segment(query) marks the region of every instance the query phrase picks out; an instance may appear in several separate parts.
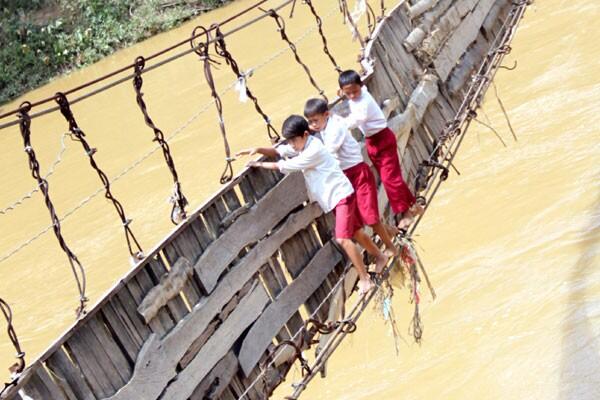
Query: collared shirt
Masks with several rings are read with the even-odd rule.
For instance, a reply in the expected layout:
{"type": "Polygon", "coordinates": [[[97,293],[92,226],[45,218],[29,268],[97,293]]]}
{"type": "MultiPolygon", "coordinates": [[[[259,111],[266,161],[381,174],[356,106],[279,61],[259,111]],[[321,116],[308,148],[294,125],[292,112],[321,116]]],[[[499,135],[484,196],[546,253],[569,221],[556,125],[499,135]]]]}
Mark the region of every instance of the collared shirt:
{"type": "Polygon", "coordinates": [[[291,157],[291,158],[279,161],[277,164],[280,171],[285,174],[297,171],[302,171],[305,179],[308,194],[310,201],[316,201],[326,213],[334,209],[339,202],[352,194],[354,190],[350,182],[340,168],[336,160],[327,150],[321,141],[313,137],[309,137],[302,151],[297,152],[288,144],[278,146],[276,149],[279,155],[283,157],[291,157]]]}
{"type": "Polygon", "coordinates": [[[330,115],[326,126],[321,133],[321,138],[326,148],[337,160],[341,169],[345,170],[363,162],[363,158],[361,148],[359,144],[351,134],[341,117],[334,115],[330,115]]]}
{"type": "Polygon", "coordinates": [[[355,100],[349,100],[350,115],[344,119],[345,124],[347,125],[348,129],[358,127],[366,137],[374,135],[387,127],[387,121],[383,112],[377,103],[364,85],[361,89],[361,96],[355,100]]]}

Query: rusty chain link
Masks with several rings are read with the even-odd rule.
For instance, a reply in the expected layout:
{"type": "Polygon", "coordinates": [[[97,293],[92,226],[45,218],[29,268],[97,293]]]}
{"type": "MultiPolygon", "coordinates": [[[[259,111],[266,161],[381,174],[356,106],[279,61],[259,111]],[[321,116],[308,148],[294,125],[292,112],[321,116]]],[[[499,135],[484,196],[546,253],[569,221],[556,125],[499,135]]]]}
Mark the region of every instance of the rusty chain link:
{"type": "Polygon", "coordinates": [[[238,79],[244,81],[243,89],[248,97],[253,101],[256,110],[263,119],[267,127],[267,133],[271,142],[274,144],[280,141],[280,137],[277,131],[273,126],[270,119],[262,109],[260,106],[256,97],[247,86],[247,79],[245,74],[241,72],[237,63],[230,52],[227,49],[224,36],[218,24],[213,24],[210,29],[215,31],[215,51],[217,54],[225,59],[227,65],[229,65],[231,69],[238,79]]]}
{"type": "Polygon", "coordinates": [[[22,350],[17,336],[12,323],[12,311],[7,302],[0,298],[0,309],[7,322],[7,334],[16,351],[16,357],[18,361],[9,368],[10,371],[13,376],[12,381],[8,383],[5,383],[4,388],[0,392],[0,397],[9,388],[17,383],[19,376],[24,369],[26,365],[24,358],[25,354],[22,350]]]}
{"type": "Polygon", "coordinates": [[[145,61],[144,57],[140,56],[135,59],[134,66],[134,75],[133,84],[136,94],[136,101],[144,117],[145,124],[154,130],[155,137],[153,140],[161,146],[165,160],[173,178],[174,183],[174,187],[171,201],[173,205],[170,217],[172,222],[176,225],[187,217],[185,207],[189,204],[181,190],[181,186],[169,146],[165,139],[163,133],[154,123],[148,114],[147,107],[143,99],[142,87],[143,83],[142,75],[145,65],[145,61]]]}
{"type": "Polygon", "coordinates": [[[309,7],[311,12],[315,18],[318,27],[318,31],[321,37],[323,45],[323,50],[330,60],[334,67],[337,72],[341,74],[342,70],[334,58],[329,49],[327,39],[323,32],[322,25],[322,20],[316,11],[313,4],[312,5],[312,0],[304,0],[304,3],[309,7]]]}
{"type": "Polygon", "coordinates": [[[133,259],[138,260],[143,256],[143,252],[139,243],[130,228],[131,220],[127,218],[122,204],[111,194],[110,181],[105,173],[98,166],[94,158],[97,149],[91,147],[85,138],[85,133],[79,127],[71,110],[69,101],[64,93],[58,92],[55,96],[55,100],[59,105],[61,113],[68,123],[71,135],[74,140],[80,142],[89,160],[91,166],[97,173],[105,189],[105,198],[111,201],[121,220],[125,233],[126,240],[129,252],[133,259]],[[132,244],[136,245],[137,251],[132,250],[132,244]]]}
{"type": "Polygon", "coordinates": [[[205,77],[211,91],[211,95],[214,101],[217,110],[220,130],[224,144],[226,166],[220,178],[220,183],[223,184],[232,180],[233,176],[232,162],[233,162],[227,136],[223,115],[223,109],[221,100],[216,90],[214,79],[212,74],[211,63],[219,64],[216,60],[212,59],[209,54],[209,46],[211,39],[209,31],[202,26],[196,26],[192,32],[192,36],[190,40],[190,44],[195,53],[198,55],[203,63],[203,69],[205,77]],[[198,36],[198,31],[203,31],[205,34],[205,41],[194,45],[194,37],[198,36]]]}
{"type": "Polygon", "coordinates": [[[31,108],[31,102],[22,103],[18,114],[20,130],[24,143],[24,149],[27,154],[32,177],[36,180],[42,193],[52,221],[52,226],[56,237],[62,250],[66,253],[72,271],[76,281],[79,293],[79,306],[76,310],[77,319],[85,313],[85,305],[88,300],[85,295],[86,285],[86,277],[83,267],[76,256],[67,245],[62,235],[60,221],[56,214],[54,206],[49,195],[49,185],[46,179],[41,176],[39,163],[34,150],[31,144],[31,133],[30,129],[31,123],[31,119],[29,115],[31,108]]]}
{"type": "Polygon", "coordinates": [[[294,57],[298,64],[300,64],[306,73],[312,86],[317,89],[318,92],[323,99],[328,102],[328,99],[324,92],[318,85],[313,77],[311,72],[307,65],[303,63],[298,54],[297,49],[295,45],[289,38],[285,30],[285,22],[283,18],[273,9],[266,10],[260,9],[274,19],[278,27],[278,32],[280,33],[282,40],[286,42],[293,53],[294,57]]]}

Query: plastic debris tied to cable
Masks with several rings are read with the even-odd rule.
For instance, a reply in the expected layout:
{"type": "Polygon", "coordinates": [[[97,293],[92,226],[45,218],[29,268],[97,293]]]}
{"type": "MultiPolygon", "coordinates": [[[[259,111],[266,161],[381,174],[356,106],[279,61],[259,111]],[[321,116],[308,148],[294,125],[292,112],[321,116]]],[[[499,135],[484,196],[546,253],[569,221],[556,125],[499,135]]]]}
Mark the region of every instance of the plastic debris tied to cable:
{"type": "Polygon", "coordinates": [[[253,102],[257,112],[263,119],[267,127],[268,136],[272,143],[278,143],[281,137],[273,126],[270,119],[260,106],[256,97],[247,86],[247,74],[240,71],[239,67],[232,55],[227,49],[224,35],[217,24],[213,24],[210,29],[215,31],[215,40],[214,44],[216,53],[225,59],[226,64],[229,65],[232,71],[238,79],[236,87],[240,94],[240,101],[245,101],[246,98],[250,98],[253,102]]]}
{"type": "Polygon", "coordinates": [[[267,10],[262,10],[274,19],[278,27],[278,31],[281,35],[281,39],[287,43],[289,47],[292,51],[295,59],[299,65],[301,65],[308,77],[311,84],[318,92],[323,99],[328,102],[328,99],[324,92],[318,85],[313,77],[311,72],[307,65],[301,60],[298,54],[297,49],[295,45],[289,38],[285,30],[285,22],[283,18],[273,9],[267,10]]]}
{"type": "Polygon", "coordinates": [[[130,228],[131,219],[127,219],[123,206],[112,194],[110,186],[110,181],[105,173],[98,166],[94,158],[97,149],[90,146],[85,137],[85,133],[80,129],[71,110],[69,102],[67,98],[63,93],[59,92],[54,96],[62,114],[68,123],[71,135],[74,140],[80,142],[89,160],[91,166],[97,173],[105,189],[105,198],[111,201],[118,214],[124,229],[128,250],[133,260],[140,260],[144,256],[140,245],[130,228]],[[135,244],[136,250],[131,247],[135,244]]]}
{"type": "Polygon", "coordinates": [[[148,114],[147,107],[143,99],[142,87],[143,85],[142,73],[145,66],[145,61],[144,57],[140,56],[136,58],[134,65],[134,75],[133,84],[136,95],[136,101],[144,117],[145,122],[154,132],[155,136],[153,140],[161,146],[165,160],[173,178],[174,184],[173,192],[170,200],[173,205],[170,217],[173,224],[177,225],[187,217],[185,207],[189,204],[181,190],[181,186],[169,146],[165,139],[163,133],[154,123],[148,114]]]}
{"type": "Polygon", "coordinates": [[[194,28],[190,42],[191,47],[203,63],[203,67],[204,75],[211,91],[211,95],[214,101],[217,110],[219,126],[224,144],[226,166],[220,178],[220,183],[223,184],[232,180],[233,176],[232,162],[235,160],[231,157],[230,147],[228,142],[223,113],[222,103],[220,97],[217,93],[211,67],[211,63],[220,64],[211,58],[209,54],[210,34],[208,30],[202,26],[198,26],[194,28]],[[197,37],[199,32],[205,32],[205,41],[194,45],[194,37],[197,37]]]}
{"type": "Polygon", "coordinates": [[[86,279],[83,267],[76,256],[67,245],[62,235],[60,222],[50,198],[49,193],[49,186],[47,181],[40,175],[40,166],[31,143],[31,120],[28,114],[32,107],[28,101],[21,104],[18,116],[20,129],[24,144],[24,149],[27,155],[32,177],[36,180],[42,193],[52,221],[53,230],[61,248],[67,256],[71,269],[76,281],[79,294],[79,305],[76,311],[77,319],[85,313],[85,305],[88,300],[85,295],[86,285],[86,279]]]}

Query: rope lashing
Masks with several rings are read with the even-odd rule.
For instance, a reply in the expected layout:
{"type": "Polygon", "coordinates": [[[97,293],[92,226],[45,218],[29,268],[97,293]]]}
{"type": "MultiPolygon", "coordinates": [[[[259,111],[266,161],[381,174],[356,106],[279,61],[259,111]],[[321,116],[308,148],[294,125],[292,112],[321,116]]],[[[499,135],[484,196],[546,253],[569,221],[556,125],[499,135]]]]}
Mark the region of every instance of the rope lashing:
{"type": "Polygon", "coordinates": [[[17,383],[19,377],[26,365],[24,358],[25,354],[22,350],[17,336],[12,323],[12,311],[7,302],[0,298],[0,309],[6,320],[7,324],[7,334],[16,351],[16,357],[18,361],[9,368],[10,372],[13,377],[10,383],[5,383],[4,388],[0,392],[0,397],[9,388],[17,383]]]}
{"type": "Polygon", "coordinates": [[[148,113],[147,107],[143,99],[142,87],[143,85],[142,73],[145,66],[145,61],[144,57],[140,56],[135,59],[134,66],[134,75],[133,84],[136,95],[136,101],[143,115],[146,125],[153,130],[155,137],[153,141],[157,142],[161,147],[165,160],[173,178],[174,184],[173,193],[171,197],[172,207],[170,218],[173,224],[177,225],[187,217],[185,207],[189,204],[181,190],[181,186],[169,146],[164,137],[163,133],[154,123],[148,113]]]}
{"type": "Polygon", "coordinates": [[[213,24],[210,29],[215,31],[215,51],[219,56],[223,57],[240,82],[243,82],[242,89],[245,93],[245,95],[253,101],[256,111],[263,119],[267,127],[268,136],[273,144],[279,142],[280,137],[277,131],[273,126],[270,119],[263,110],[259,104],[256,96],[252,93],[247,84],[246,74],[241,72],[237,63],[227,48],[223,33],[222,33],[218,24],[213,24]]]}
{"type": "Polygon", "coordinates": [[[342,70],[334,58],[329,49],[327,39],[323,32],[322,25],[322,20],[316,11],[313,4],[312,5],[312,0],[304,0],[304,3],[309,7],[311,12],[315,18],[319,33],[321,37],[323,45],[323,50],[330,60],[334,67],[337,72],[341,74],[342,70]]]}
{"type": "Polygon", "coordinates": [[[220,183],[223,184],[232,180],[233,176],[233,172],[232,163],[234,159],[231,156],[230,146],[229,145],[223,115],[223,109],[221,100],[216,90],[214,79],[212,74],[211,63],[219,64],[217,61],[212,59],[209,54],[209,46],[211,38],[208,30],[202,26],[198,26],[194,28],[190,42],[191,47],[203,63],[203,69],[205,77],[211,91],[211,95],[214,101],[217,110],[219,126],[224,145],[226,166],[220,178],[220,183]],[[205,41],[194,45],[194,39],[199,31],[205,32],[205,41]]]}
{"type": "Polygon", "coordinates": [[[518,140],[515,132],[510,121],[510,119],[502,101],[499,96],[496,84],[492,81],[492,86],[494,89],[495,96],[500,107],[502,111],[508,126],[515,141],[515,142],[518,140]]]}
{"type": "Polygon", "coordinates": [[[99,168],[94,158],[97,149],[91,147],[85,137],[85,133],[80,129],[77,123],[70,107],[70,103],[64,93],[59,92],[55,95],[55,99],[60,108],[61,113],[68,123],[71,135],[74,140],[80,142],[89,160],[91,166],[97,173],[105,189],[105,198],[111,201],[118,214],[124,229],[126,239],[129,252],[133,260],[139,260],[144,256],[140,245],[130,228],[130,224],[131,220],[127,218],[123,206],[112,194],[110,185],[110,181],[106,174],[99,168]],[[133,250],[132,245],[135,245],[136,251],[133,250]]]}
{"type": "Polygon", "coordinates": [[[18,116],[20,129],[24,144],[24,149],[27,154],[32,177],[36,180],[44,198],[46,206],[50,214],[54,232],[61,248],[67,256],[71,269],[76,281],[79,294],[79,305],[76,311],[77,319],[85,313],[85,305],[88,300],[85,295],[86,287],[86,278],[84,269],[76,256],[67,245],[62,235],[60,221],[56,214],[54,206],[49,195],[49,183],[40,175],[40,167],[34,150],[31,144],[31,119],[29,115],[31,109],[31,105],[28,101],[21,104],[18,116]]]}
{"type": "Polygon", "coordinates": [[[401,258],[403,263],[407,266],[410,277],[411,283],[410,287],[411,291],[410,302],[415,305],[413,316],[409,325],[408,331],[414,338],[416,343],[420,343],[422,338],[423,331],[423,327],[419,311],[420,298],[419,291],[420,278],[418,273],[416,260],[409,246],[403,246],[401,252],[401,258]]]}
{"type": "Polygon", "coordinates": [[[295,59],[299,65],[301,65],[308,77],[311,84],[318,92],[323,99],[328,102],[328,98],[326,96],[324,92],[318,85],[313,77],[311,71],[305,63],[304,64],[298,54],[297,49],[295,45],[289,38],[285,30],[285,22],[283,18],[273,9],[267,10],[262,10],[274,19],[278,27],[278,31],[281,35],[281,39],[287,43],[289,47],[292,51],[295,59]]]}

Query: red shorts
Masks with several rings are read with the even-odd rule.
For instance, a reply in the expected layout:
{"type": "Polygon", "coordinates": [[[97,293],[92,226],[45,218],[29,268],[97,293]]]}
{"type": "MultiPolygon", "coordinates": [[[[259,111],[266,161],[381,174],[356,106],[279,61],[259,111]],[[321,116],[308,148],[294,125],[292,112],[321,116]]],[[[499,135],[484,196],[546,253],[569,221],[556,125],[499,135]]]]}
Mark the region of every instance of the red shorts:
{"type": "Polygon", "coordinates": [[[378,172],[383,185],[387,194],[392,211],[396,214],[406,211],[415,203],[415,197],[411,192],[403,178],[399,161],[396,137],[392,130],[385,128],[379,132],[366,138],[366,142],[367,152],[370,158],[378,172]]]}
{"type": "Polygon", "coordinates": [[[357,211],[356,198],[354,193],[349,196],[341,200],[336,206],[334,210],[335,220],[335,237],[339,239],[349,239],[353,238],[355,232],[362,228],[363,224],[361,222],[357,211]]]}
{"type": "Polygon", "coordinates": [[[363,224],[370,225],[376,224],[380,220],[378,205],[378,196],[375,178],[370,168],[364,161],[343,171],[350,181],[355,191],[358,212],[363,224]]]}

